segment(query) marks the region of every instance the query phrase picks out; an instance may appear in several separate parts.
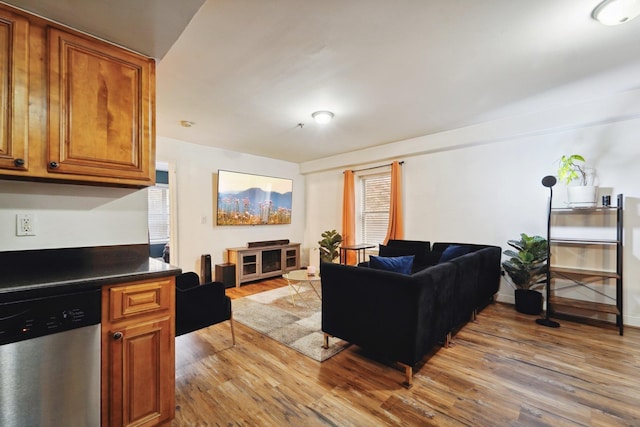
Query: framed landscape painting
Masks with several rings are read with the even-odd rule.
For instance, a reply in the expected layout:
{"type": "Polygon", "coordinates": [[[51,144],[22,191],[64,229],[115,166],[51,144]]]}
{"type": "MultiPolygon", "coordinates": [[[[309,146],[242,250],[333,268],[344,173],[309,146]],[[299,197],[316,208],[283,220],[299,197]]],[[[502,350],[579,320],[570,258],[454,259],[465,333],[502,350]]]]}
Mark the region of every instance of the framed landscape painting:
{"type": "Polygon", "coordinates": [[[257,225],[280,224],[290,224],[291,222],[293,180],[224,170],[219,170],[217,182],[217,225],[257,225]]]}

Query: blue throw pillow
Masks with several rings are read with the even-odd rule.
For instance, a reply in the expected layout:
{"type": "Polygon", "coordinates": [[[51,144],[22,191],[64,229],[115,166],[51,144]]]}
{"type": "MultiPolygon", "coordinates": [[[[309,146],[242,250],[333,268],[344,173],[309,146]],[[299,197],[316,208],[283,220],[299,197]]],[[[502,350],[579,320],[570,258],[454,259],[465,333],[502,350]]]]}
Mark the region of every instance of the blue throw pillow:
{"type": "Polygon", "coordinates": [[[458,257],[466,254],[470,252],[470,248],[468,246],[452,245],[446,248],[442,254],[440,258],[439,263],[445,262],[458,257]]]}
{"type": "Polygon", "coordinates": [[[414,255],[393,257],[383,257],[370,255],[369,267],[372,268],[396,272],[408,275],[411,274],[414,259],[414,255]]]}

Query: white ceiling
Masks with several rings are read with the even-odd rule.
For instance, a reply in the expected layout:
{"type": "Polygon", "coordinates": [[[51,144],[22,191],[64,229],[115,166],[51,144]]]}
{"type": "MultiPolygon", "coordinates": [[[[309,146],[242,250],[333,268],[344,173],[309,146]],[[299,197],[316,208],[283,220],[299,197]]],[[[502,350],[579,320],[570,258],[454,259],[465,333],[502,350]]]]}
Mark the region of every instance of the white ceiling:
{"type": "Polygon", "coordinates": [[[162,58],[171,47],[205,0],[1,0],[3,2],[113,42],[158,59],[162,58]]]}
{"type": "Polygon", "coordinates": [[[160,59],[157,71],[157,135],[295,162],[302,162],[514,115],[584,101],[611,93],[640,87],[640,18],[616,27],[604,27],[589,16],[600,0],[398,0],[327,0],[323,1],[277,0],[205,0],[165,0],[7,0],[12,3],[160,59]],[[311,112],[325,109],[335,112],[335,120],[323,127],[312,122],[311,112]],[[191,128],[180,127],[181,119],[197,123],[191,128]]]}

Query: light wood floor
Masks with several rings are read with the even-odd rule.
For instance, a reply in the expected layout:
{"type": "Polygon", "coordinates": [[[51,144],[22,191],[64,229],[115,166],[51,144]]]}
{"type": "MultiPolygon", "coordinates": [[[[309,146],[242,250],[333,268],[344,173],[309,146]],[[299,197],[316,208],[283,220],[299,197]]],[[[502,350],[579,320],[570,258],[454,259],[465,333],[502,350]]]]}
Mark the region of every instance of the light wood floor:
{"type": "MultiPolygon", "coordinates": [[[[474,322],[468,324],[455,335],[453,348],[441,348],[416,370],[413,388],[402,388],[403,372],[401,368],[372,359],[355,345],[321,364],[235,322],[237,346],[231,347],[230,325],[226,322],[176,338],[176,418],[172,426],[383,426],[387,425],[426,426],[433,425],[456,426],[640,426],[640,329],[625,328],[625,336],[620,337],[614,328],[605,328],[564,321],[557,330],[535,324],[535,317],[516,313],[513,306],[499,303],[488,306],[474,322]]],[[[227,290],[228,296],[237,297],[284,285],[282,280],[278,279],[227,290]]]]}

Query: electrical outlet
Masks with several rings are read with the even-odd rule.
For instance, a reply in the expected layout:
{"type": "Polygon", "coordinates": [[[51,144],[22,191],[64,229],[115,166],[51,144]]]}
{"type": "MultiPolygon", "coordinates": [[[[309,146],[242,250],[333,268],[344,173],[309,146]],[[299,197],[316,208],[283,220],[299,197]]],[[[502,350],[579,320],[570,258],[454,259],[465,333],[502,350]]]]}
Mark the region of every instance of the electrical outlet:
{"type": "Polygon", "coordinates": [[[35,221],[35,215],[28,213],[16,214],[16,236],[36,236],[35,221]]]}

